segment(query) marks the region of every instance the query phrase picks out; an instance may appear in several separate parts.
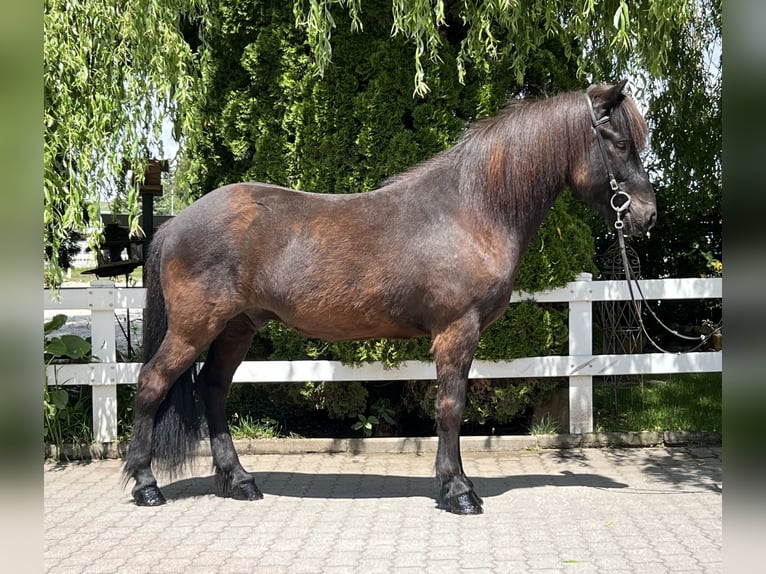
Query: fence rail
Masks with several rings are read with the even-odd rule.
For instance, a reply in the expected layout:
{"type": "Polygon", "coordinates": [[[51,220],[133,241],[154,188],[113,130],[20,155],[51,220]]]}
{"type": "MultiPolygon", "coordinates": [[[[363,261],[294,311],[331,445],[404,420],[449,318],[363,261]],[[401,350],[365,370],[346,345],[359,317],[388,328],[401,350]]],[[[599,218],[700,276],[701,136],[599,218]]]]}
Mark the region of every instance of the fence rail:
{"type": "MultiPolygon", "coordinates": [[[[658,353],[607,355],[593,355],[593,301],[629,301],[630,293],[626,281],[592,281],[590,274],[582,274],[564,287],[538,293],[515,292],[510,303],[530,299],[543,303],[569,303],[569,355],[517,359],[507,362],[474,361],[469,378],[564,377],[569,379],[570,434],[593,432],[593,376],[706,372],[720,372],[722,368],[722,353],[713,351],[667,354],[658,353]]],[[[144,308],[145,292],[144,288],[116,288],[112,281],[94,281],[86,288],[62,288],[59,299],[53,299],[48,291],[43,292],[45,311],[89,310],[91,314],[91,331],[93,355],[98,362],[87,364],[49,365],[47,371],[49,384],[92,385],[94,438],[98,442],[111,442],[117,437],[117,384],[135,384],[141,363],[120,363],[116,362],[115,310],[144,308]]],[[[351,366],[333,361],[245,361],[234,374],[234,383],[326,381],[435,380],[436,376],[434,363],[416,361],[406,362],[394,369],[384,369],[379,363],[351,366]]],[[[717,299],[722,298],[722,280],[718,278],[684,278],[640,281],[640,288],[648,300],[717,299]]]]}

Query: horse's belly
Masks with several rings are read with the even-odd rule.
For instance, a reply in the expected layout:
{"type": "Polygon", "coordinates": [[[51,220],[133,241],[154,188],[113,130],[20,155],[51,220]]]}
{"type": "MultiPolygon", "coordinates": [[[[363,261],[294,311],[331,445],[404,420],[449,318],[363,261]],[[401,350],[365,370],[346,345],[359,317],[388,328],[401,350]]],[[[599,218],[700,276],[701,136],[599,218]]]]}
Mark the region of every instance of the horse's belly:
{"type": "Polygon", "coordinates": [[[318,306],[310,310],[304,309],[299,312],[292,312],[285,310],[276,313],[279,320],[292,329],[308,337],[331,341],[341,341],[380,338],[397,338],[404,339],[430,335],[429,331],[411,324],[395,320],[386,312],[374,312],[370,309],[363,311],[352,309],[329,309],[318,306]]]}

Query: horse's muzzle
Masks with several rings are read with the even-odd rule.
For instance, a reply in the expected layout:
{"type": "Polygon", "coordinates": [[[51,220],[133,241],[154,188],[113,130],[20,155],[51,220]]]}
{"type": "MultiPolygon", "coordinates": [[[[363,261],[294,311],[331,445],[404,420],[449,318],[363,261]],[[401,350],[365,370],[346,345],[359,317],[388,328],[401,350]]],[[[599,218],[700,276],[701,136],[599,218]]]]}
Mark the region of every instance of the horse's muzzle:
{"type": "Polygon", "coordinates": [[[657,204],[651,200],[643,200],[634,196],[631,199],[629,208],[625,210],[622,219],[624,225],[623,232],[627,235],[636,237],[640,237],[647,234],[657,221],[657,204]]]}
{"type": "Polygon", "coordinates": [[[624,233],[629,236],[633,236],[640,237],[646,235],[652,227],[656,224],[657,218],[657,211],[654,204],[644,204],[641,209],[632,209],[624,216],[624,233]]]}

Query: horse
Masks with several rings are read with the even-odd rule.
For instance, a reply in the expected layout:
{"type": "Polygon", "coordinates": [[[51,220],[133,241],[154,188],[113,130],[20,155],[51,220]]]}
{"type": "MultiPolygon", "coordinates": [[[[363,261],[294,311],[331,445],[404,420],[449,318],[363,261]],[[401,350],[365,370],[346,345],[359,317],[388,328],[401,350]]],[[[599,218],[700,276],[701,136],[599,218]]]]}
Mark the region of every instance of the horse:
{"type": "Polygon", "coordinates": [[[647,142],[648,128],[634,101],[624,92],[625,80],[613,85],[599,85],[538,100],[521,99],[507,105],[498,115],[472,123],[456,144],[368,192],[341,194],[310,193],[264,183],[231,183],[206,194],[161,227],[154,236],[145,265],[146,308],[143,359],[134,400],[134,431],[124,463],[125,486],[133,478],[132,498],[138,506],[156,506],[166,503],[152,470],[176,473],[191,455],[199,439],[203,412],[207,423],[217,487],[230,498],[253,501],[263,497],[252,476],[242,467],[233,445],[224,409],[234,372],[245,357],[255,332],[274,319],[305,335],[330,341],[430,336],[438,381],[436,408],[438,508],[462,515],[483,513],[483,502],[462,467],[459,439],[469,370],[481,333],[509,306],[518,262],[556,198],[566,187],[627,235],[641,236],[653,226],[657,215],[655,194],[639,155],[647,142]],[[206,349],[208,354],[200,369],[196,361],[206,349]]]}

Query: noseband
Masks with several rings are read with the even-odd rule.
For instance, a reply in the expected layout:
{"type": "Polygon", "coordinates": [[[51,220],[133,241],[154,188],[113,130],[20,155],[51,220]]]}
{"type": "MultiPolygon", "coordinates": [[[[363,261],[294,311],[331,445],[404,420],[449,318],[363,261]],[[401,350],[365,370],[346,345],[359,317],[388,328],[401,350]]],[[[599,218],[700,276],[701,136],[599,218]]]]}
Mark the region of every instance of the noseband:
{"type": "Polygon", "coordinates": [[[604,166],[606,170],[610,187],[614,193],[610,199],[610,204],[616,215],[614,226],[617,230],[622,230],[624,223],[621,218],[624,211],[628,209],[631,201],[630,195],[624,191],[616,180],[607,155],[604,141],[598,127],[610,121],[610,116],[606,115],[600,119],[596,118],[590,97],[586,93],[586,99],[590,115],[593,130],[594,130],[604,166]],[[624,202],[617,206],[617,200],[624,195],[624,202]]]}

